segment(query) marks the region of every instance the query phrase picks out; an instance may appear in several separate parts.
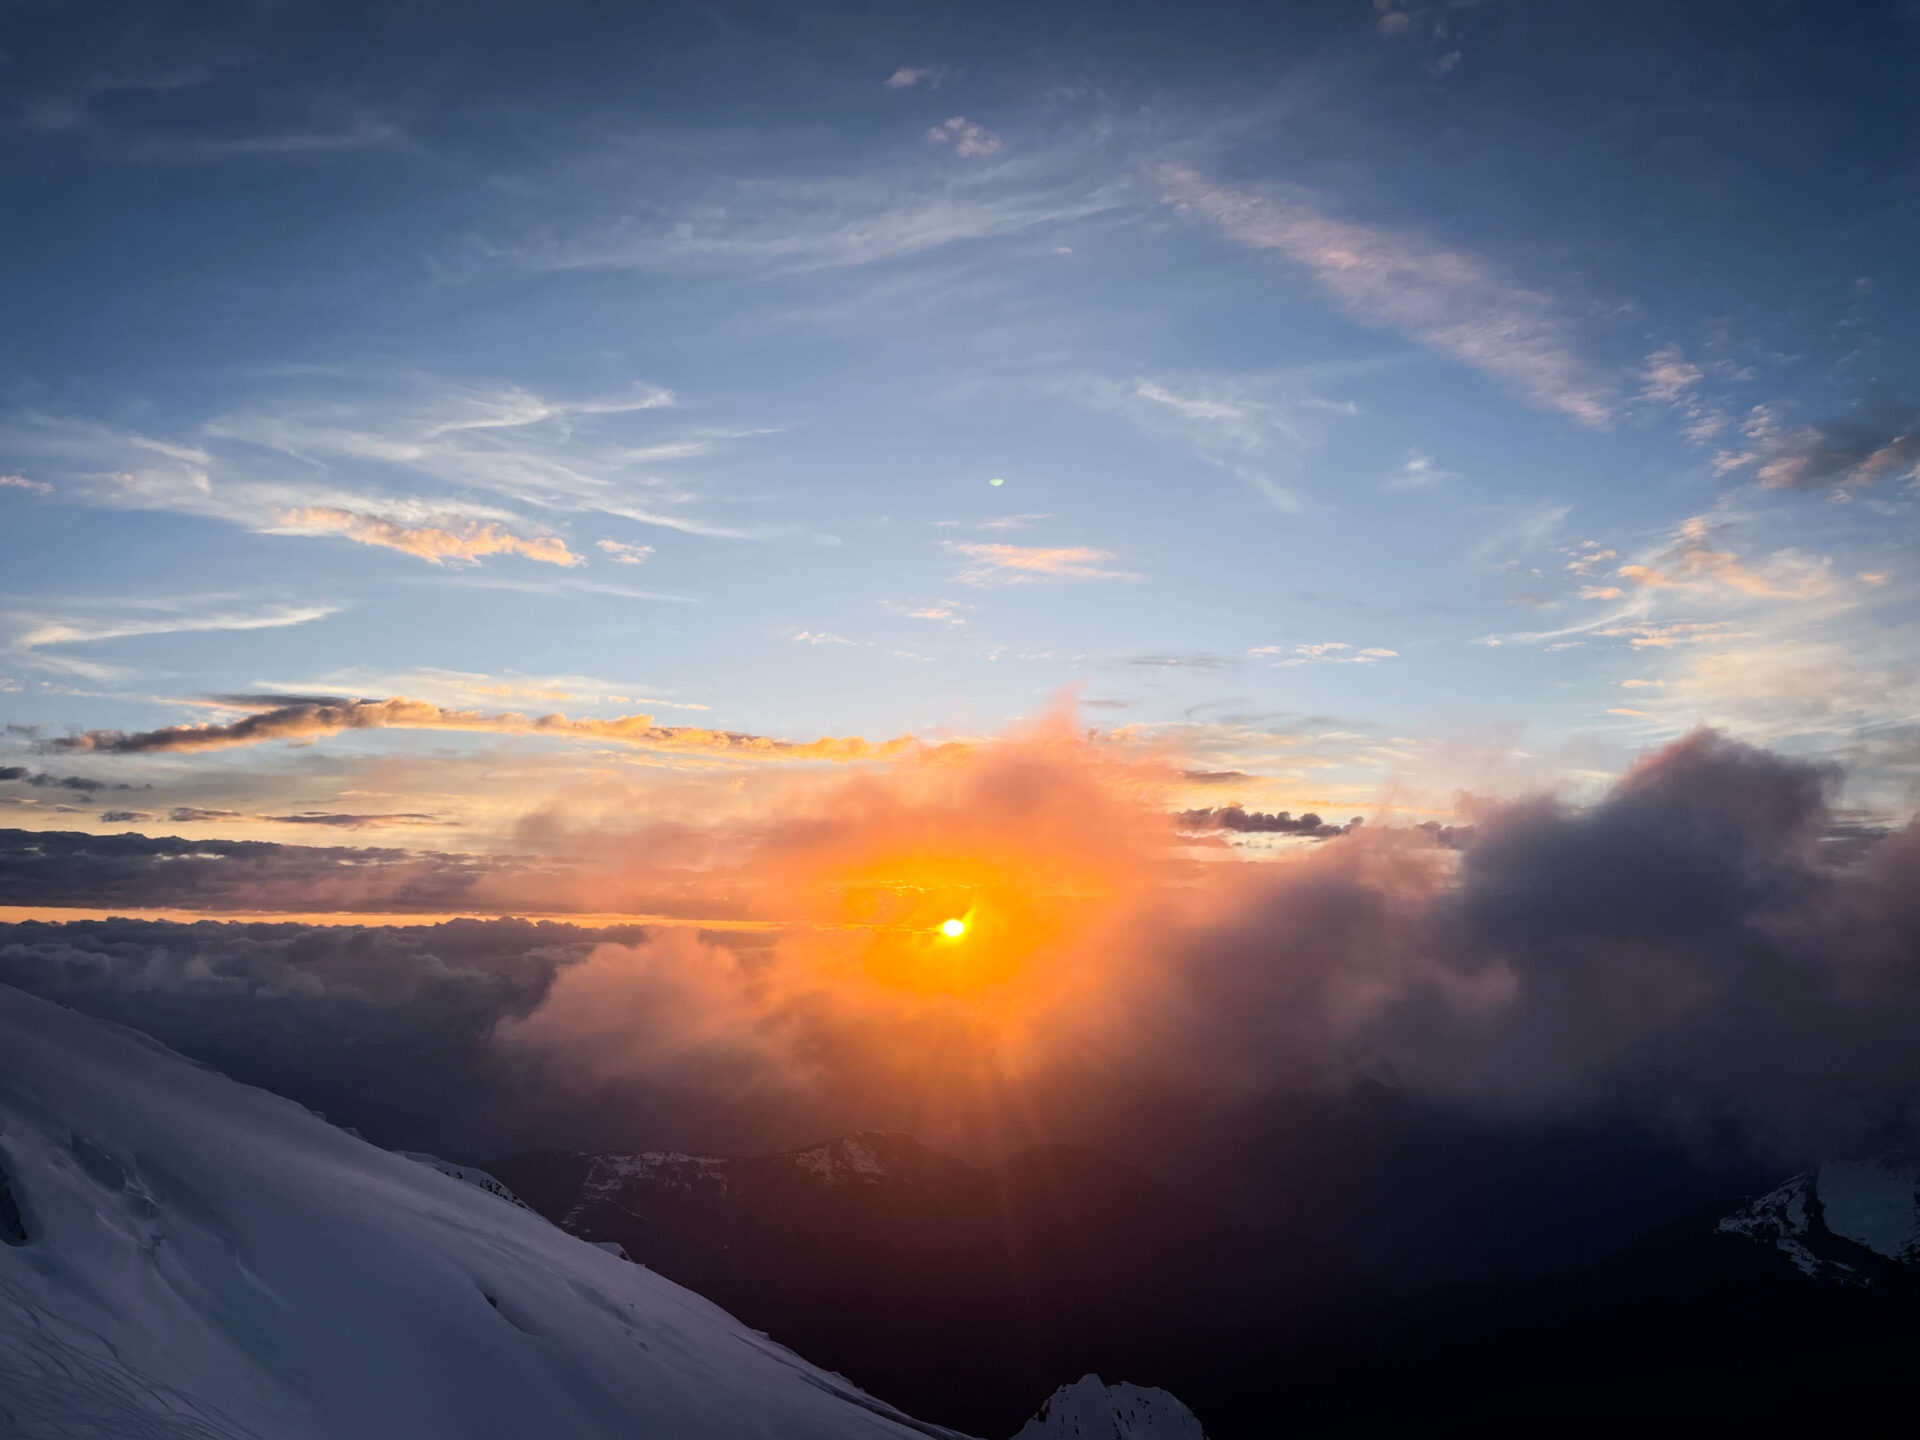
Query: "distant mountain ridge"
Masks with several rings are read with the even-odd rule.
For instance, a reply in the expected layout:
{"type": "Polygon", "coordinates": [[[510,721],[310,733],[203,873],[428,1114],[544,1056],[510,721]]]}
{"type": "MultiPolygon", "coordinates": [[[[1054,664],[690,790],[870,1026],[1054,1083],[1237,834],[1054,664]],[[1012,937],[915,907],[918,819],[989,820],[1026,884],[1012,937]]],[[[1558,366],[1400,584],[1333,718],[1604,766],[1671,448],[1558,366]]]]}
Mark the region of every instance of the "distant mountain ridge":
{"type": "Polygon", "coordinates": [[[1714,1203],[1596,1263],[1528,1279],[1465,1283],[1389,1297],[1336,1256],[1291,1236],[1247,1227],[1096,1153],[1055,1146],[975,1168],[894,1132],[859,1132],[804,1149],[762,1157],[537,1152],[488,1167],[529,1202],[587,1239],[619,1242],[630,1253],[907,1411],[982,1435],[1008,1435],[1039,1408],[1025,1435],[1110,1435],[1107,1391],[1176,1394],[1217,1440],[1290,1432],[1307,1435],[1446,1422],[1489,1435],[1618,1434],[1678,1393],[1665,1433],[1699,1434],[1740,1422],[1764,1432],[1778,1422],[1867,1423],[1906,1403],[1900,1358],[1920,1345],[1920,1268],[1909,1259],[1920,1222],[1909,1159],[1823,1165],[1755,1200],[1714,1203]],[[1091,1372],[1120,1380],[1082,1393],[1060,1377],[1091,1372]]]}
{"type": "Polygon", "coordinates": [[[540,1212],[586,1240],[619,1243],[626,1253],[912,1413],[981,1435],[1011,1435],[1068,1377],[1095,1372],[1170,1391],[1199,1408],[1232,1406],[1233,1375],[1258,1370],[1266,1347],[1353,1308],[1372,1292],[1358,1271],[1325,1248],[1286,1234],[1257,1230],[1094,1151],[1045,1145],[984,1168],[948,1157],[899,1132],[861,1131],[793,1151],[758,1157],[701,1156],[677,1152],[533,1153],[491,1162],[485,1168],[540,1212]]]}

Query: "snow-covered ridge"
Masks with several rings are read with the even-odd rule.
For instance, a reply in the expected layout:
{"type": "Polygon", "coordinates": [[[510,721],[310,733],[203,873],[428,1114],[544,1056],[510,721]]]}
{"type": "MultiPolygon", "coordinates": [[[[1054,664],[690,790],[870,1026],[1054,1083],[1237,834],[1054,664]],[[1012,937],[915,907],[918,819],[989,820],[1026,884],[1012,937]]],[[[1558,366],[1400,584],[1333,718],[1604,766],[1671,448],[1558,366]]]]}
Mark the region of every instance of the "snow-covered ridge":
{"type": "Polygon", "coordinates": [[[1857,1280],[1859,1267],[1830,1252],[1835,1237],[1898,1263],[1920,1265],[1920,1160],[1901,1152],[1859,1162],[1824,1161],[1817,1169],[1794,1176],[1775,1189],[1722,1219],[1716,1227],[1719,1233],[1741,1236],[1780,1249],[1807,1275],[1830,1279],[1857,1280]]]}
{"type": "Polygon", "coordinates": [[[1105,1386],[1098,1375],[1087,1375],[1077,1382],[1058,1389],[1013,1440],[1206,1440],[1200,1422],[1190,1409],[1165,1390],[1124,1383],[1105,1386]]]}
{"type": "Polygon", "coordinates": [[[290,1102],[225,1079],[130,1031],[93,1021],[0,985],[0,1162],[18,1211],[22,1244],[0,1244],[0,1435],[173,1440],[517,1440],[521,1437],[794,1437],[803,1440],[952,1435],[904,1416],[744,1327],[709,1302],[467,1184],[350,1136],[290,1102]]]}
{"type": "Polygon", "coordinates": [[[706,1189],[717,1195],[725,1195],[728,1185],[727,1160],[718,1157],[696,1156],[676,1152],[604,1153],[593,1156],[573,1207],[561,1218],[562,1227],[573,1228],[596,1204],[618,1194],[628,1183],[638,1180],[688,1191],[706,1189]]]}
{"type": "Polygon", "coordinates": [[[880,1182],[897,1172],[902,1145],[916,1145],[911,1139],[891,1132],[858,1132],[800,1151],[790,1152],[778,1157],[831,1188],[843,1188],[851,1184],[880,1182]]]}
{"type": "Polygon", "coordinates": [[[531,1207],[502,1182],[487,1172],[476,1167],[455,1164],[426,1152],[402,1151],[404,1157],[435,1170],[453,1179],[490,1193],[521,1209],[531,1211],[531,1207]]]}
{"type": "Polygon", "coordinates": [[[572,1224],[596,1202],[618,1193],[628,1182],[637,1181],[689,1191],[707,1189],[717,1196],[727,1195],[736,1166],[778,1164],[832,1190],[899,1179],[910,1173],[912,1161],[928,1153],[911,1136],[889,1131],[860,1131],[804,1149],[750,1159],[668,1151],[600,1154],[592,1156],[575,1205],[561,1223],[572,1224]]]}

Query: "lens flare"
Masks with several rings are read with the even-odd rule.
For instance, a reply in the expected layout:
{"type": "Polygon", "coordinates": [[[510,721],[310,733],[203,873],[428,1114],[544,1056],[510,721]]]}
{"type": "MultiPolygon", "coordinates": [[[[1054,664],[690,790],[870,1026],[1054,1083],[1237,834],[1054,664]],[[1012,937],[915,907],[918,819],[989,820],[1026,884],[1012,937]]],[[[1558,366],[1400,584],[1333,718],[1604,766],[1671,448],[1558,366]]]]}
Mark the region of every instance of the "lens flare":
{"type": "Polygon", "coordinates": [[[942,934],[951,939],[957,939],[965,933],[967,928],[965,921],[959,918],[949,918],[940,927],[942,934]]]}

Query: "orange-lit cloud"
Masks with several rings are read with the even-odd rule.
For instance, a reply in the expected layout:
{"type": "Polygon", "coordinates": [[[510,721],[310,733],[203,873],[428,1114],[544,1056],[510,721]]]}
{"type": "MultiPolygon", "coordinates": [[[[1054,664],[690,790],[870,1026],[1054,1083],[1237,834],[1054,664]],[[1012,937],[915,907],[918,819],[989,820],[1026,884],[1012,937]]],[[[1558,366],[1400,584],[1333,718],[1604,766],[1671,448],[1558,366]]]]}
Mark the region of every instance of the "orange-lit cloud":
{"type": "MultiPolygon", "coordinates": [[[[1780,1055],[1761,1025],[1733,1080],[1724,1024],[1734,997],[1791,1023],[1849,1032],[1845,1005],[1810,1020],[1805,996],[1830,994],[1812,979],[1864,941],[1849,931],[1866,909],[1816,905],[1794,933],[1796,981],[1773,988],[1767,970],[1727,962],[1759,934],[1745,919],[1780,905],[1773,878],[1818,872],[1830,773],[1698,732],[1642,760],[1588,812],[1542,798],[1477,807],[1474,829],[1363,827],[1276,861],[1198,860],[1181,844],[1164,806],[1180,775],[1165,758],[1091,739],[1062,714],[957,755],[919,754],[802,795],[776,820],[733,838],[741,854],[697,881],[779,928],[749,944],[681,931],[601,946],[558,974],[544,1006],[499,1028],[500,1043],[576,1095],[661,1086],[762,1115],[799,1115],[820,1134],[851,1124],[900,1126],[943,1143],[990,1148],[1059,1133],[1138,1124],[1134,1097],[1176,1095],[1205,1111],[1276,1091],[1339,1082],[1379,1061],[1410,1087],[1509,1105],[1577,1103],[1634,1071],[1650,1043],[1696,1067],[1685,1083],[1765,1086],[1780,1055]],[[1675,923],[1672,906],[1699,887],[1712,896],[1698,922],[1675,923]],[[966,920],[961,937],[941,933],[947,918],[966,920]]],[[[1912,1071],[1910,1044],[1890,1031],[1875,1063],[1912,1071]]],[[[1880,907],[1877,871],[1846,879],[1861,907],[1880,907]]],[[[1887,874],[1910,870],[1920,849],[1889,842],[1887,874]]]]}
{"type": "Polygon", "coordinates": [[[399,729],[546,735],[600,741],[654,750],[747,758],[844,761],[886,759],[916,749],[921,743],[909,735],[875,743],[859,737],[824,737],[806,743],[694,726],[660,726],[647,714],[597,718],[571,718],[559,712],[533,718],[517,712],[495,713],[450,709],[424,701],[395,697],[378,700],[297,699],[263,708],[234,722],[171,726],[144,732],[97,730],[48,742],[52,749],[122,754],[199,752],[276,741],[311,741],[351,731],[399,729]]]}
{"type": "Polygon", "coordinates": [[[1581,576],[1591,575],[1594,566],[1609,560],[1619,559],[1618,552],[1612,549],[1599,549],[1591,548],[1593,542],[1588,542],[1588,546],[1565,567],[1568,571],[1581,576]]]}
{"type": "MultiPolygon", "coordinates": [[[[1265,861],[1193,847],[1169,812],[1190,755],[1086,731],[1064,710],[972,747],[905,749],[890,764],[847,771],[767,770],[757,806],[672,826],[629,810],[623,834],[583,835],[575,872],[456,856],[172,840],[54,834],[35,844],[38,897],[59,878],[131,898],[194,878],[233,909],[302,887],[322,909],[329,894],[495,914],[537,891],[630,923],[614,933],[468,925],[431,939],[422,962],[393,983],[419,989],[422,1033],[442,1033],[456,997],[508,1105],[548,1106],[518,1117],[537,1135],[590,1110],[621,1123],[653,1104],[691,1124],[733,1122],[793,1139],[872,1125],[908,1129],[943,1147],[1001,1150],[1039,1138],[1122,1136],[1149,1145],[1247,1102],[1390,1072],[1409,1090],[1479,1104],[1552,1109],[1640,1091],[1651,1076],[1680,1099],[1772,1104],[1783,1063],[1828,1083],[1909,1095],[1914,1074],[1911,940],[1920,828],[1844,854],[1832,848],[1834,772],[1699,731],[1643,759],[1585,810],[1540,795],[1511,803],[1469,802],[1469,826],[1365,825],[1265,861]],[[447,985],[451,962],[489,950],[493,928],[545,958],[466,968],[447,985]],[[670,926],[633,914],[651,899],[679,919],[670,926]]],[[[257,989],[203,958],[218,936],[180,942],[181,985],[227,987],[252,1012],[257,989]]],[[[300,998],[315,984],[304,957],[273,972],[300,998]]],[[[356,995],[369,972],[362,956],[331,982],[356,995]]],[[[145,996],[155,973],[144,960],[127,987],[145,996]]]]}
{"type": "MultiPolygon", "coordinates": [[[[744,950],[684,933],[596,949],[583,964],[560,972],[546,1007],[501,1031],[502,1043],[591,1088],[653,1068],[662,1054],[682,1057],[676,1072],[754,1105],[774,1093],[849,1112],[885,1095],[888,1122],[971,1144],[1043,1132],[1049,1123],[1009,1098],[1049,1087],[1062,1071],[1150,1061],[1238,1087],[1262,1067],[1239,1054],[1201,1061],[1178,1035],[1190,1017],[1189,961],[1169,959],[1210,927],[1261,906],[1280,885],[1365,883],[1430,895],[1452,875],[1453,857],[1424,831],[1401,829],[1281,863],[1198,858],[1168,807],[1185,781],[1173,754],[1082,730],[1064,710],[965,750],[912,752],[892,764],[818,784],[794,782],[769,818],[736,829],[722,852],[707,851],[682,903],[778,924],[771,942],[744,950]],[[958,937],[943,932],[950,918],[965,923],[958,937]]],[[[647,893],[676,840],[662,836],[636,849],[631,871],[603,877],[601,894],[647,893]]],[[[1361,948],[1398,972],[1413,964],[1382,933],[1361,948]]],[[[1311,1053],[1270,1062],[1313,1068],[1324,1056],[1318,1043],[1311,1053]]]]}
{"type": "Polygon", "coordinates": [[[502,1033],[508,1046],[534,1048],[591,1083],[673,1054],[726,1081],[814,1092],[891,1093],[934,1133],[977,1124],[991,1114],[1001,1087],[1030,1077],[1068,1052],[1088,1052],[1112,1044],[1117,1015],[1137,1002],[1155,932],[1189,903],[1178,885],[1198,868],[1181,855],[1164,800],[1177,774],[1159,759],[1089,738],[1064,711],[983,746],[957,752],[919,751],[887,767],[783,798],[782,814],[734,840],[749,853],[694,884],[711,887],[710,910],[726,903],[781,925],[776,944],[742,955],[681,932],[633,946],[607,945],[559,976],[547,1007],[502,1033]],[[948,919],[964,920],[962,936],[942,932],[948,919]]]}
{"type": "Polygon", "coordinates": [[[365,545],[396,550],[440,565],[452,561],[473,561],[488,555],[508,553],[567,568],[583,563],[557,536],[518,536],[496,522],[450,521],[443,525],[410,525],[387,518],[336,507],[310,506],[278,511],[275,515],[276,527],[286,533],[314,535],[335,534],[365,545]]]}

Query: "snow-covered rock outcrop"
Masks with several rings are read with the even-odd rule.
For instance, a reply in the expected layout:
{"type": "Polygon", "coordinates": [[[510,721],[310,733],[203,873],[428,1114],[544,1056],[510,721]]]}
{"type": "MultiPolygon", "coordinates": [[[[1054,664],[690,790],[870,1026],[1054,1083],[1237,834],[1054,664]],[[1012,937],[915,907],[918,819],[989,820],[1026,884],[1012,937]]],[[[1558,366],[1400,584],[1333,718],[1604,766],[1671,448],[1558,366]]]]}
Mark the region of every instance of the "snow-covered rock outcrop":
{"type": "Polygon", "coordinates": [[[1165,1390],[1124,1383],[1105,1385],[1097,1375],[1087,1375],[1076,1383],[1059,1388],[1013,1440],[1205,1440],[1200,1422],[1190,1409],[1165,1390]]]}
{"type": "Polygon", "coordinates": [[[168,1437],[172,1440],[516,1440],[520,1437],[869,1437],[950,1436],[906,1417],[749,1330],[712,1304],[462,1180],[358,1140],[290,1102],[235,1083],[146,1039],[0,986],[0,1173],[6,1177],[8,1243],[0,1243],[0,1433],[10,1437],[168,1437]]]}
{"type": "Polygon", "coordinates": [[[475,1167],[449,1162],[427,1152],[400,1151],[405,1158],[426,1166],[452,1178],[492,1194],[521,1209],[532,1209],[501,1181],[486,1171],[475,1167]]]}
{"type": "Polygon", "coordinates": [[[1836,1238],[1895,1262],[1920,1266],[1920,1159],[1895,1152],[1862,1162],[1823,1162],[1817,1170],[1801,1173],[1721,1220],[1716,1230],[1777,1247],[1810,1277],[1857,1281],[1860,1267],[1830,1243],[1836,1238]]]}

